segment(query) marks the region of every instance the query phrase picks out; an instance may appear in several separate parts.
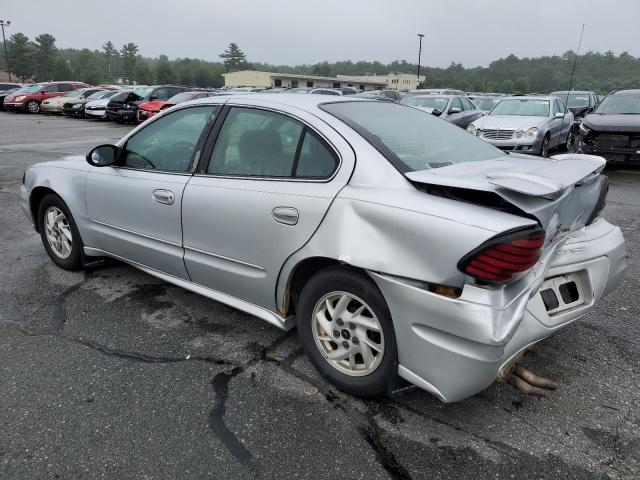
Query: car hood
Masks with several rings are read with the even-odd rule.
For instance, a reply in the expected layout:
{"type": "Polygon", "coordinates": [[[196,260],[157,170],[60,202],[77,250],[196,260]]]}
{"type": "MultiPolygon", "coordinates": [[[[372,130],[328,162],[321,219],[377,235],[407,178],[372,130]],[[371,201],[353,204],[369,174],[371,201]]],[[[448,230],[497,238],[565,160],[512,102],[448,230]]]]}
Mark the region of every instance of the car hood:
{"type": "Polygon", "coordinates": [[[45,167],[52,168],[71,168],[76,170],[87,171],[92,168],[86,160],[85,156],[79,155],[73,155],[64,157],[58,160],[54,160],[50,161],[37,163],[28,168],[41,168],[45,167]]]}
{"type": "Polygon", "coordinates": [[[515,154],[510,154],[496,159],[476,162],[465,162],[429,170],[409,172],[404,175],[412,182],[425,185],[436,185],[461,189],[494,193],[528,215],[536,218],[551,237],[561,231],[567,232],[582,228],[591,216],[606,182],[606,177],[599,175],[607,162],[601,157],[589,155],[565,154],[547,158],[515,154]]]}
{"type": "Polygon", "coordinates": [[[153,101],[149,101],[138,104],[138,108],[141,109],[151,111],[159,111],[166,102],[167,101],[159,100],[155,100],[153,101]]]}
{"type": "Polygon", "coordinates": [[[589,128],[596,131],[611,132],[640,132],[640,114],[589,114],[583,118],[583,124],[589,128]]]}
{"type": "Polygon", "coordinates": [[[474,126],[479,129],[520,130],[525,131],[530,128],[535,127],[540,127],[549,121],[549,117],[521,116],[511,116],[507,115],[503,116],[499,115],[488,115],[480,118],[473,122],[474,126]]]}
{"type": "Polygon", "coordinates": [[[110,98],[106,98],[104,99],[93,100],[88,102],[87,101],[87,106],[102,106],[106,107],[109,102],[110,98]]]}

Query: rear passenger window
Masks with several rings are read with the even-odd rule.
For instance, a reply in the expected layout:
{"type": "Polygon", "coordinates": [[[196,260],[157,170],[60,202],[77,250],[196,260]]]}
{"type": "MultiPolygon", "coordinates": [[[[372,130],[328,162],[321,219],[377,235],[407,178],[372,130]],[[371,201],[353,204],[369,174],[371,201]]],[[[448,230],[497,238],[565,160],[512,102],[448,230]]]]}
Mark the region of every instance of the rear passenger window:
{"type": "Polygon", "coordinates": [[[325,178],[330,176],[336,168],[337,160],[334,155],[313,132],[307,130],[302,144],[295,174],[298,178],[325,178]]]}
{"type": "Polygon", "coordinates": [[[58,92],[66,92],[74,90],[73,86],[68,84],[57,84],[58,92]]]}
{"type": "Polygon", "coordinates": [[[298,144],[304,127],[300,122],[279,113],[256,109],[235,107],[230,110],[221,129],[215,144],[208,167],[208,173],[228,175],[267,177],[292,177],[298,144]]]}

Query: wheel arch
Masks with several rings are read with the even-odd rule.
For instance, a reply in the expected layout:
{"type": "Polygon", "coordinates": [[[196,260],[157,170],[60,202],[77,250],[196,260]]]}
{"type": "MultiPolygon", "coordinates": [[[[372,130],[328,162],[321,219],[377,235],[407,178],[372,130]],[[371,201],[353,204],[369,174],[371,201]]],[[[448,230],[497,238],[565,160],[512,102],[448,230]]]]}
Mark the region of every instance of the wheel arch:
{"type": "Polygon", "coordinates": [[[35,230],[39,232],[38,211],[39,206],[45,196],[49,194],[54,194],[59,196],[59,194],[52,189],[48,187],[44,186],[38,186],[33,188],[30,194],[29,199],[29,205],[31,214],[34,221],[35,230]]]}

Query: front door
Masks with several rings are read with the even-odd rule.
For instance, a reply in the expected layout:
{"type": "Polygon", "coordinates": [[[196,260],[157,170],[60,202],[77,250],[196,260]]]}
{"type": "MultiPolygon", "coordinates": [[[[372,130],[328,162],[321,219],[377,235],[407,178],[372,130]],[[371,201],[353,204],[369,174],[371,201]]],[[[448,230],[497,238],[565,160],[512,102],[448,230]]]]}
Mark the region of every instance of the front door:
{"type": "Polygon", "coordinates": [[[281,267],[289,256],[305,244],[319,225],[335,196],[347,180],[353,165],[353,158],[343,139],[325,126],[324,136],[305,121],[323,123],[306,112],[297,112],[296,118],[285,112],[247,106],[225,107],[226,116],[214,144],[203,151],[203,164],[185,190],[183,205],[183,229],[186,266],[192,281],[213,289],[267,308],[274,308],[276,284],[281,267]],[[343,159],[341,168],[338,151],[342,152],[343,159]]]}
{"type": "Polygon", "coordinates": [[[123,146],[117,166],[96,168],[89,173],[86,183],[86,204],[91,226],[100,249],[123,258],[181,278],[188,279],[183,260],[181,216],[182,197],[185,186],[192,177],[193,158],[201,146],[215,113],[216,106],[193,106],[178,110],[157,119],[127,139],[123,146]]]}

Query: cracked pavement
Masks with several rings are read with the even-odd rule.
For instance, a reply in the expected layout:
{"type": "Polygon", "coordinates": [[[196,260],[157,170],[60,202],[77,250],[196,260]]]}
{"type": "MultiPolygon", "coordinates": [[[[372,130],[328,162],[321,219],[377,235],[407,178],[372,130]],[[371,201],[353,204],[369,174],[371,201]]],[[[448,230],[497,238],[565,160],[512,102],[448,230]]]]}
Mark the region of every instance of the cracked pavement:
{"type": "Polygon", "coordinates": [[[629,269],[624,283],[585,318],[534,347],[524,359],[524,367],[559,382],[560,388],[545,399],[528,397],[506,385],[496,383],[483,392],[460,403],[444,405],[426,392],[409,388],[384,399],[362,400],[340,393],[318,376],[302,353],[295,331],[288,333],[238,311],[163,282],[118,262],[79,273],[62,272],[49,261],[37,235],[18,207],[18,191],[23,171],[29,164],[84,152],[96,144],[115,141],[128,129],[111,123],[0,113],[0,264],[0,478],[18,479],[138,478],[142,479],[219,478],[472,478],[639,478],[640,469],[640,332],[638,328],[640,171],[611,171],[611,189],[605,216],[623,228],[627,241],[629,269]]]}

